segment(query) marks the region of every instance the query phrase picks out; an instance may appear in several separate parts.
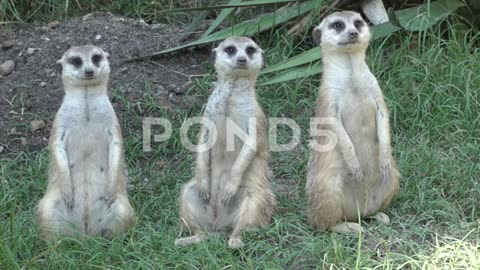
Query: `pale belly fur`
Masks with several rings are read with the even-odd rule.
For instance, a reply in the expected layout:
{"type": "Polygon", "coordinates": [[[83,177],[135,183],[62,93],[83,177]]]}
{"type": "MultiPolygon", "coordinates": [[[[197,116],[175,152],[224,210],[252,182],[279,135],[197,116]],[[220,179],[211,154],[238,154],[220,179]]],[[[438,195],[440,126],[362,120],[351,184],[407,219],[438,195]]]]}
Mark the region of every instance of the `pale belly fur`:
{"type": "Polygon", "coordinates": [[[68,132],[67,145],[67,153],[73,185],[74,207],[73,211],[78,214],[73,216],[80,216],[85,223],[89,223],[89,217],[91,212],[98,212],[99,205],[104,208],[101,197],[106,196],[108,183],[109,144],[108,137],[105,125],[89,122],[82,125],[76,125],[81,128],[73,128],[68,132]]]}

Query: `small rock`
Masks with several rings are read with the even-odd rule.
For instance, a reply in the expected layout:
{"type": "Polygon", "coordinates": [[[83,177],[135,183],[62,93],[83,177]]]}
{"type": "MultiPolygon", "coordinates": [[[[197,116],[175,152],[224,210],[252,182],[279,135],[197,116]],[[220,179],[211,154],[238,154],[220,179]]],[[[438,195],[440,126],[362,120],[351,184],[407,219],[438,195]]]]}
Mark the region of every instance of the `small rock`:
{"type": "Polygon", "coordinates": [[[25,146],[26,144],[27,146],[27,142],[26,138],[22,137],[19,139],[21,140],[21,144],[25,146]]]}
{"type": "Polygon", "coordinates": [[[54,20],[56,21],[53,21],[47,24],[48,27],[53,29],[59,26],[59,24],[60,24],[58,20],[54,20]]]}
{"type": "Polygon", "coordinates": [[[30,122],[30,124],[32,132],[34,132],[38,130],[42,129],[46,127],[46,123],[42,120],[34,120],[30,122]]]}
{"type": "Polygon", "coordinates": [[[98,34],[98,35],[95,36],[95,40],[99,40],[103,37],[102,36],[98,34]]]}
{"type": "Polygon", "coordinates": [[[4,77],[5,76],[9,74],[14,70],[15,66],[15,62],[12,60],[8,60],[1,64],[0,67],[0,75],[1,73],[4,77]]]}
{"type": "Polygon", "coordinates": [[[157,92],[156,90],[156,95],[159,96],[168,96],[169,93],[168,92],[162,85],[159,85],[158,88],[157,92]]]}
{"type": "Polygon", "coordinates": [[[95,13],[91,13],[87,14],[82,17],[82,21],[86,21],[90,19],[94,14],[95,13]]]}
{"type": "Polygon", "coordinates": [[[15,41],[13,40],[8,40],[4,42],[3,41],[2,48],[3,49],[8,49],[14,46],[15,45],[15,41]]]}
{"type": "Polygon", "coordinates": [[[169,85],[165,88],[169,91],[167,92],[176,92],[177,86],[178,85],[172,84],[169,85]]]}
{"type": "Polygon", "coordinates": [[[41,87],[45,87],[47,84],[45,82],[41,82],[40,85],[41,87]]]}
{"type": "Polygon", "coordinates": [[[56,76],[56,74],[57,73],[53,72],[50,74],[50,78],[51,76],[52,78],[56,76]]]}
{"type": "Polygon", "coordinates": [[[148,28],[148,24],[142,19],[140,19],[139,22],[139,24],[143,26],[147,26],[148,28]]]}
{"type": "Polygon", "coordinates": [[[118,70],[122,73],[126,72],[127,70],[128,72],[128,67],[126,66],[123,67],[118,70]]]}
{"type": "Polygon", "coordinates": [[[153,30],[158,29],[162,27],[162,25],[158,23],[154,24],[153,24],[149,27],[153,30]]]}
{"type": "Polygon", "coordinates": [[[173,104],[179,104],[180,102],[180,97],[175,94],[176,93],[171,92],[168,97],[169,97],[169,101],[173,104]]]}
{"type": "Polygon", "coordinates": [[[4,150],[4,147],[2,146],[0,146],[0,152],[1,154],[4,150]]]}
{"type": "Polygon", "coordinates": [[[37,50],[34,48],[28,48],[27,50],[27,54],[30,55],[31,55],[37,50]]]}

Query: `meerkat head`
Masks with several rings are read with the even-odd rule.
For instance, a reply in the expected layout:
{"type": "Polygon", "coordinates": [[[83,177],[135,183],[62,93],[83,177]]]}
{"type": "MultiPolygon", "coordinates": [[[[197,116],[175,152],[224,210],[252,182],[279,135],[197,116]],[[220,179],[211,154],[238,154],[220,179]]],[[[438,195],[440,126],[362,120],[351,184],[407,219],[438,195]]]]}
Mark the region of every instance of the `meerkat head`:
{"type": "Polygon", "coordinates": [[[312,35],[315,42],[321,46],[325,50],[334,50],[347,52],[351,52],[360,50],[364,50],[368,47],[368,43],[370,39],[370,31],[368,26],[359,13],[351,11],[345,11],[341,12],[335,12],[326,17],[313,31],[312,35]]]}
{"type": "Polygon", "coordinates": [[[108,80],[110,69],[108,58],[109,54],[105,52],[100,48],[92,45],[86,45],[84,46],[72,47],[64,53],[61,59],[56,62],[63,66],[62,75],[64,83],[73,85],[82,86],[96,85],[108,82],[108,80]]]}
{"type": "Polygon", "coordinates": [[[264,54],[262,49],[252,40],[246,37],[229,37],[217,46],[211,53],[210,59],[214,64],[216,71],[220,76],[243,77],[258,76],[260,70],[264,64],[264,54]]]}

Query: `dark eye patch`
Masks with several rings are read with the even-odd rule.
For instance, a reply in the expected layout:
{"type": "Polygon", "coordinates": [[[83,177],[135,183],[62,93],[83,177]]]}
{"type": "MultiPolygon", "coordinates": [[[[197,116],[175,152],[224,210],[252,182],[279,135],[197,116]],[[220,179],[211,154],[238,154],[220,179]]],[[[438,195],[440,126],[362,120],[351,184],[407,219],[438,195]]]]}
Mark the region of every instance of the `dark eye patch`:
{"type": "Polygon", "coordinates": [[[233,56],[236,52],[237,51],[235,47],[233,46],[227,46],[224,50],[229,56],[233,56]]]}
{"type": "Polygon", "coordinates": [[[257,51],[255,47],[251,46],[249,46],[246,48],[246,52],[249,57],[250,57],[257,51]]]}
{"type": "Polygon", "coordinates": [[[80,67],[82,64],[83,63],[81,58],[79,57],[72,57],[69,59],[69,63],[76,67],[80,67]]]}
{"type": "Polygon", "coordinates": [[[92,56],[92,61],[97,67],[102,59],[102,56],[100,54],[96,54],[92,56]]]}
{"type": "Polygon", "coordinates": [[[342,31],[345,27],[345,23],[343,21],[337,20],[339,21],[334,21],[334,22],[330,24],[330,28],[331,28],[337,31],[342,31]]]}
{"type": "Polygon", "coordinates": [[[354,23],[355,28],[358,30],[364,26],[364,22],[361,20],[355,20],[354,23]]]}

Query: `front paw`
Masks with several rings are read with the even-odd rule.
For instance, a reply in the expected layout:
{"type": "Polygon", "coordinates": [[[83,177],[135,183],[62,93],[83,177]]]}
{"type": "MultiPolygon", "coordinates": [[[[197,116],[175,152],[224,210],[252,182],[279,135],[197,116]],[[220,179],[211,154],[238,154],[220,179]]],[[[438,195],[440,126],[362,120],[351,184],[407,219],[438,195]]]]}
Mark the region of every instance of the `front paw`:
{"type": "Polygon", "coordinates": [[[351,161],[349,165],[354,178],[357,182],[360,182],[363,178],[363,173],[359,162],[358,159],[355,159],[351,161]]]}
{"type": "Polygon", "coordinates": [[[236,194],[238,190],[238,185],[234,183],[228,182],[224,190],[224,195],[222,199],[222,204],[225,205],[229,204],[232,201],[236,194]]]}
{"type": "Polygon", "coordinates": [[[113,193],[108,193],[104,196],[100,197],[100,200],[105,202],[104,203],[107,205],[107,208],[110,208],[114,201],[115,201],[116,197],[113,193]]]}
{"type": "Polygon", "coordinates": [[[208,182],[206,179],[202,179],[197,181],[197,189],[200,197],[204,202],[208,202],[210,197],[210,193],[208,189],[207,190],[208,182]]]}
{"type": "Polygon", "coordinates": [[[388,181],[390,179],[391,173],[391,163],[389,159],[383,159],[382,161],[381,159],[380,170],[383,183],[384,182],[388,181]]]}
{"type": "Polygon", "coordinates": [[[70,192],[63,192],[63,200],[65,205],[67,209],[72,210],[74,207],[74,199],[73,192],[69,191],[70,192]]]}

